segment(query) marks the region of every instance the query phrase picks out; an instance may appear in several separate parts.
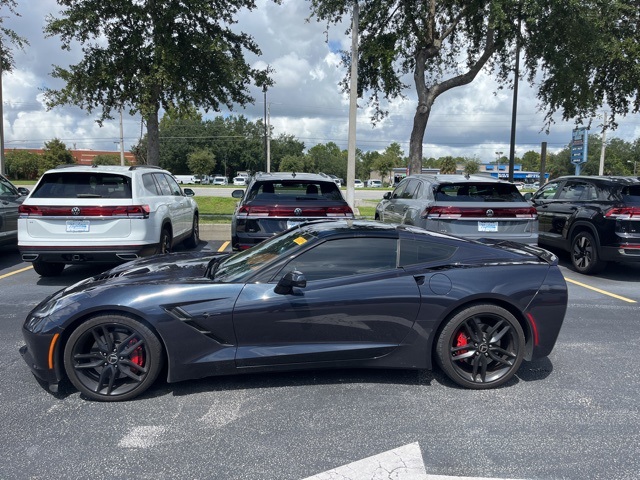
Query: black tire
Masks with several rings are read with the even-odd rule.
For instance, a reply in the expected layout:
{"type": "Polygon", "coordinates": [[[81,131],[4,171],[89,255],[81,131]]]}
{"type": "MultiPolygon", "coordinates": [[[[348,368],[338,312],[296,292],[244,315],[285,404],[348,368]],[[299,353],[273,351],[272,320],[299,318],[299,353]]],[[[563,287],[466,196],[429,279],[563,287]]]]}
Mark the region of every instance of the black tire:
{"type": "Polygon", "coordinates": [[[194,215],[191,235],[184,241],[185,248],[191,249],[195,248],[199,245],[200,241],[199,230],[199,216],[196,212],[194,215]]]}
{"type": "Polygon", "coordinates": [[[43,277],[50,277],[59,276],[65,268],[65,263],[54,263],[37,261],[33,263],[33,267],[36,272],[43,277]]]}
{"type": "Polygon", "coordinates": [[[172,237],[170,231],[166,227],[162,229],[158,249],[158,253],[163,254],[172,253],[172,237]]]}
{"type": "Polygon", "coordinates": [[[572,263],[576,271],[583,274],[595,274],[605,269],[606,263],[600,259],[597,243],[592,235],[587,232],[579,232],[574,237],[572,241],[570,254],[572,263]]]}
{"type": "Polygon", "coordinates": [[[161,343],[150,329],[138,321],[126,316],[114,315],[106,315],[93,318],[83,323],[73,331],[66,344],[64,352],[64,360],[65,370],[71,382],[82,394],[91,399],[101,401],[122,401],[131,399],[143,393],[156,379],[162,367],[163,357],[161,343]]]}
{"type": "Polygon", "coordinates": [[[448,320],[438,338],[436,349],[436,360],[446,375],[457,384],[470,389],[486,389],[500,386],[512,378],[520,366],[524,356],[525,340],[522,327],[513,315],[501,307],[490,304],[479,304],[464,309],[448,320]]]}

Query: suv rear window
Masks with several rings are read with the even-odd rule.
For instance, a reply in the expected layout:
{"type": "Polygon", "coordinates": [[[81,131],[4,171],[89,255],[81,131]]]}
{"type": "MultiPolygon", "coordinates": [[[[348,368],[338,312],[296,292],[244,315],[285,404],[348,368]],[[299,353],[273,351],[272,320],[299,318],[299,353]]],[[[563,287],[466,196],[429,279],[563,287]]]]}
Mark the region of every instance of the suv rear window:
{"type": "Polygon", "coordinates": [[[436,191],[435,196],[437,201],[458,202],[525,202],[524,198],[515,185],[506,183],[502,183],[484,184],[480,183],[476,184],[467,182],[460,184],[440,184],[436,191]]]}
{"type": "Polygon", "coordinates": [[[327,182],[295,180],[280,180],[276,181],[257,181],[252,187],[247,198],[248,201],[255,200],[266,200],[272,202],[275,198],[279,201],[321,200],[338,201],[343,201],[342,195],[338,187],[333,181],[327,182]]]}
{"type": "Polygon", "coordinates": [[[628,186],[625,186],[621,191],[622,196],[623,200],[628,203],[640,203],[640,185],[632,185],[628,186]]]}
{"type": "Polygon", "coordinates": [[[110,173],[90,172],[66,172],[62,171],[44,175],[42,179],[32,194],[30,198],[132,198],[130,177],[110,173]]]}

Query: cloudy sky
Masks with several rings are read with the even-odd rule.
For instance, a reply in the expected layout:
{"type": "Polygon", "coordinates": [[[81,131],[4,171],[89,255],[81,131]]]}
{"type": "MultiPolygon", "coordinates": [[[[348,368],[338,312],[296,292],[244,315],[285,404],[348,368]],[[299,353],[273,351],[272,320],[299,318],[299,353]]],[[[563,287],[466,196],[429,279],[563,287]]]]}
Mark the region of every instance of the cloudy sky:
{"type": "MultiPolygon", "coordinates": [[[[262,49],[263,56],[249,59],[256,66],[271,65],[275,70],[275,86],[268,91],[267,102],[275,134],[293,134],[309,148],[318,143],[336,142],[342,149],[347,147],[348,98],[342,94],[338,85],[345,72],[335,51],[337,47],[349,50],[351,39],[345,36],[343,27],[331,27],[327,44],[324,24],[305,21],[309,15],[308,2],[300,0],[283,0],[281,6],[265,0],[258,0],[258,9],[239,16],[239,28],[253,36],[262,49]]],[[[3,11],[6,24],[31,43],[23,52],[15,52],[15,70],[3,75],[4,132],[6,148],[41,148],[46,141],[59,137],[68,147],[118,151],[119,123],[115,120],[98,127],[94,117],[72,106],[62,107],[47,112],[42,97],[42,87],[58,88],[62,86],[49,75],[54,65],[67,66],[80,60],[80,48],[67,52],[61,50],[59,38],[45,38],[42,32],[47,14],[57,15],[60,9],[55,0],[18,0],[19,18],[13,18],[3,11]]],[[[497,152],[509,153],[512,95],[510,90],[497,92],[496,83],[487,75],[481,73],[472,84],[452,90],[438,98],[432,112],[424,142],[424,157],[456,156],[475,157],[483,161],[495,160],[497,152]]],[[[373,129],[364,101],[360,100],[357,127],[357,147],[363,150],[382,150],[392,142],[399,142],[406,155],[416,103],[413,87],[406,92],[408,99],[391,104],[389,117],[373,129]]],[[[539,151],[541,142],[546,141],[551,152],[568,145],[574,124],[561,122],[559,118],[549,134],[543,133],[543,114],[538,111],[534,91],[521,81],[517,119],[516,156],[530,150],[539,151]]],[[[619,129],[606,135],[632,141],[640,136],[640,115],[619,119],[619,129]]],[[[138,141],[141,133],[140,117],[124,117],[125,150],[138,141]]],[[[232,114],[243,114],[253,120],[263,117],[264,104],[262,92],[254,88],[255,105],[236,109],[232,114]]],[[[603,119],[594,119],[591,132],[599,134],[603,119]]]]}

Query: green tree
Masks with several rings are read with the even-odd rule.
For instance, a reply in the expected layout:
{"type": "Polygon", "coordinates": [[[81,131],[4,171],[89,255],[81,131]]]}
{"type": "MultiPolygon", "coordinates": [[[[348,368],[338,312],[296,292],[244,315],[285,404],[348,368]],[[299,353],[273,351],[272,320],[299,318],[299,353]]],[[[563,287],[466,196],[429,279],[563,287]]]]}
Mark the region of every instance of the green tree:
{"type": "Polygon", "coordinates": [[[51,76],[64,80],[65,86],[59,90],[45,89],[48,106],[75,104],[90,111],[100,109],[99,123],[111,117],[112,112],[127,107],[131,113],[139,112],[147,122],[147,160],[149,164],[160,165],[159,112],[161,108],[196,106],[217,111],[222,103],[231,109],[233,105],[244,105],[255,100],[249,95],[248,86],[253,81],[257,86],[270,85],[269,71],[252,68],[245,59],[244,54],[260,55],[260,50],[252,37],[233,27],[239,9],[256,9],[255,0],[192,0],[185,2],[170,0],[131,1],[127,0],[56,0],[63,8],[59,17],[48,16],[45,28],[46,36],[60,36],[63,49],[70,50],[78,43],[82,46],[84,56],[80,62],[67,68],[55,66],[51,76]]]}
{"type": "Polygon", "coordinates": [[[370,179],[371,173],[374,169],[373,165],[381,155],[381,153],[377,151],[369,151],[362,154],[362,160],[360,164],[356,165],[358,172],[359,178],[365,181],[370,179]]]}
{"type": "Polygon", "coordinates": [[[214,172],[216,164],[215,156],[209,149],[200,149],[202,150],[197,150],[189,154],[187,160],[190,171],[196,175],[208,175],[214,172]]]}
{"type": "Polygon", "coordinates": [[[480,161],[476,159],[469,159],[464,162],[464,170],[465,174],[471,175],[476,174],[480,171],[480,161]]]}
{"type": "Polygon", "coordinates": [[[75,164],[76,161],[71,152],[61,140],[54,138],[44,144],[42,159],[38,169],[39,176],[47,170],[55,167],[59,165],[75,164]]]}
{"type": "Polygon", "coordinates": [[[13,179],[30,180],[38,179],[39,167],[41,160],[41,156],[35,153],[30,152],[27,150],[11,150],[6,153],[6,171],[9,177],[13,179]]]}
{"type": "MultiPolygon", "coordinates": [[[[92,165],[121,165],[121,160],[119,154],[101,154],[95,156],[92,161],[92,165]]],[[[129,163],[125,158],[125,165],[129,165],[129,163]]]]}
{"type": "Polygon", "coordinates": [[[521,160],[522,170],[526,171],[530,171],[539,172],[541,165],[541,154],[537,152],[533,151],[526,151],[523,155],[521,160]]]}
{"type": "Polygon", "coordinates": [[[449,156],[441,159],[439,168],[441,174],[455,174],[457,171],[457,165],[456,161],[453,157],[449,156]]]}
{"type": "MultiPolygon", "coordinates": [[[[521,47],[524,75],[537,89],[539,102],[546,107],[546,126],[552,125],[554,115],[560,112],[563,119],[589,119],[605,102],[613,117],[640,110],[640,51],[637,40],[640,11],[635,0],[550,0],[546,1],[482,0],[420,0],[408,1],[386,0],[360,0],[358,73],[359,77],[358,95],[368,94],[369,103],[374,107],[374,122],[388,114],[381,100],[401,97],[408,86],[405,79],[413,77],[418,100],[409,147],[410,173],[421,172],[422,147],[431,110],[437,98],[452,89],[471,83],[483,68],[493,73],[502,87],[512,85],[516,42],[521,47]]],[[[328,23],[337,23],[351,17],[353,0],[310,0],[312,15],[328,23]]],[[[350,56],[345,52],[343,62],[349,67],[350,56]]],[[[349,69],[342,87],[348,89],[349,69]]]]}
{"type": "Polygon", "coordinates": [[[299,156],[288,155],[283,157],[279,163],[279,172],[305,172],[304,156],[299,156]]]}

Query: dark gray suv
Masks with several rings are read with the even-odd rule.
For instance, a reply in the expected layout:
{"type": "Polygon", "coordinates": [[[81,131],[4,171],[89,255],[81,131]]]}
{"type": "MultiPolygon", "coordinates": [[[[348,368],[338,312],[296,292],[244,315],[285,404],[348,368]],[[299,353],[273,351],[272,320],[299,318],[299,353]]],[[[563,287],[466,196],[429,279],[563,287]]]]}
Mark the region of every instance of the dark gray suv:
{"type": "Polygon", "coordinates": [[[246,190],[236,190],[232,192],[232,197],[241,199],[233,215],[231,229],[233,250],[246,249],[284,230],[308,221],[322,219],[326,220],[337,219],[354,218],[353,212],[343,197],[333,178],[324,174],[300,173],[256,173],[252,178],[246,190]]]}
{"type": "Polygon", "coordinates": [[[516,184],[481,175],[470,176],[460,175],[422,175],[409,176],[401,181],[392,192],[387,192],[376,208],[375,218],[384,222],[413,225],[432,231],[471,239],[490,238],[500,240],[508,240],[526,244],[538,244],[538,223],[536,209],[529,204],[518,190],[516,184]]]}
{"type": "Polygon", "coordinates": [[[0,175],[0,245],[4,245],[17,244],[17,231],[18,209],[25,197],[29,192],[26,188],[14,186],[6,177],[0,175]]]}

